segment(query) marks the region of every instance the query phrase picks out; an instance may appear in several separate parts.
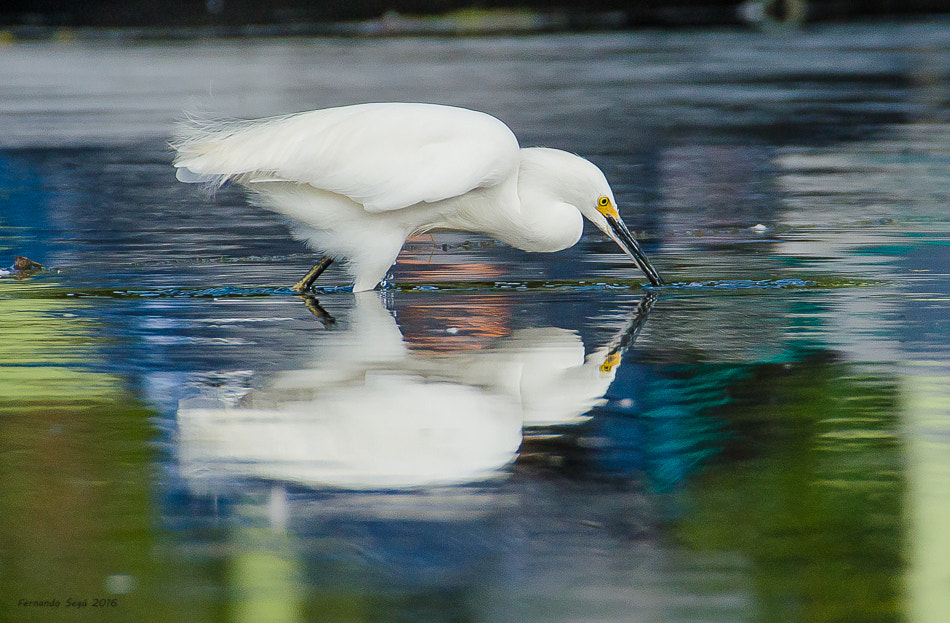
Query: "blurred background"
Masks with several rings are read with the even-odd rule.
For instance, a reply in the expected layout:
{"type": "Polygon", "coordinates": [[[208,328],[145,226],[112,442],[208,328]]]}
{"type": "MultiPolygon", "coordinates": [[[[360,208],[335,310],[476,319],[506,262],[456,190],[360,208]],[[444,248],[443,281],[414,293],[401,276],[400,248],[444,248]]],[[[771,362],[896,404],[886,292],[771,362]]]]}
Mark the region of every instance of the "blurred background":
{"type": "Polygon", "coordinates": [[[783,23],[816,22],[934,14],[950,10],[942,0],[872,0],[865,2],[842,0],[758,0],[738,1],[657,0],[645,2],[594,0],[584,2],[498,1],[460,2],[449,0],[370,0],[317,2],[302,0],[257,1],[247,0],[194,0],[167,5],[142,0],[108,1],[7,0],[0,9],[0,24],[19,36],[43,36],[44,29],[78,27],[137,27],[137,36],[187,36],[188,31],[180,28],[214,27],[217,34],[258,34],[379,33],[431,31],[500,31],[589,29],[645,27],[720,26],[741,23],[783,23]],[[418,19],[424,16],[441,16],[443,21],[418,19]]]}

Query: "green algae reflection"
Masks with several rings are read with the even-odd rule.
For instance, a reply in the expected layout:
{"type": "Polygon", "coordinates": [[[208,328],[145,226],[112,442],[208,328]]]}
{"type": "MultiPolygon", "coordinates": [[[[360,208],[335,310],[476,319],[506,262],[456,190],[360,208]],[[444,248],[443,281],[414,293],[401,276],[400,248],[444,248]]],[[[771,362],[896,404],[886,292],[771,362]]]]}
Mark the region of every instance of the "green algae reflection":
{"type": "Polygon", "coordinates": [[[95,370],[100,345],[94,325],[72,299],[34,296],[42,284],[0,279],[0,529],[0,621],[147,621],[208,620],[191,602],[187,613],[162,598],[160,587],[167,583],[166,577],[181,571],[168,568],[156,554],[155,519],[150,493],[153,432],[148,420],[154,414],[128,394],[118,377],[95,370]],[[50,606],[25,605],[34,602],[59,604],[50,606]],[[94,607],[95,599],[109,605],[94,607]]]}
{"type": "Polygon", "coordinates": [[[860,373],[856,366],[817,355],[795,364],[764,366],[732,388],[732,404],[717,415],[727,420],[736,437],[720,465],[712,467],[690,484],[691,513],[674,528],[678,540],[691,550],[736,553],[747,563],[756,605],[755,621],[901,621],[901,577],[904,541],[902,502],[906,487],[902,466],[897,379],[860,373]]]}

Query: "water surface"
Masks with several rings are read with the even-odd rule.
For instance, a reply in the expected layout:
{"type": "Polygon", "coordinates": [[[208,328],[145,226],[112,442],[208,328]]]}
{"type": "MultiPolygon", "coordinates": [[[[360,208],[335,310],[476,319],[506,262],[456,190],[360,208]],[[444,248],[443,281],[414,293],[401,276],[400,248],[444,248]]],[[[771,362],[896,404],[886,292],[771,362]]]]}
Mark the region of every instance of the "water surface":
{"type": "Polygon", "coordinates": [[[940,23],[821,28],[783,37],[740,32],[636,33],[518,38],[240,41],[134,45],[103,43],[10,46],[0,51],[4,134],[0,141],[0,256],[26,255],[48,267],[38,274],[0,277],[0,550],[3,620],[402,621],[938,621],[948,609],[948,391],[948,210],[950,32],[940,23]],[[476,235],[442,233],[409,241],[384,291],[353,296],[333,266],[312,298],[288,290],[315,259],[277,216],[254,209],[232,188],[211,197],[175,181],[165,140],[184,107],[252,117],[373,99],[431,101],[477,107],[507,120],[525,145],[543,144],[583,153],[605,169],[628,223],[670,286],[653,290],[612,243],[592,231],[573,249],[551,255],[529,255],[476,235]],[[57,601],[59,606],[18,605],[21,601],[57,601]]]}

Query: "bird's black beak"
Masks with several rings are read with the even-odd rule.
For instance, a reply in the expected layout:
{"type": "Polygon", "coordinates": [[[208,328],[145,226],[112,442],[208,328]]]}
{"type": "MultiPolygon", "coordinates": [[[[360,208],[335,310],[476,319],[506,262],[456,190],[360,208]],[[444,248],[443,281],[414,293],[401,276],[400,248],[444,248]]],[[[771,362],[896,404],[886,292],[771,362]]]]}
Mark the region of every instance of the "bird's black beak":
{"type": "Polygon", "coordinates": [[[633,235],[621,220],[609,215],[605,215],[606,220],[614,234],[613,238],[624,251],[634,260],[653,286],[661,286],[665,284],[659,274],[646,257],[633,235]]]}

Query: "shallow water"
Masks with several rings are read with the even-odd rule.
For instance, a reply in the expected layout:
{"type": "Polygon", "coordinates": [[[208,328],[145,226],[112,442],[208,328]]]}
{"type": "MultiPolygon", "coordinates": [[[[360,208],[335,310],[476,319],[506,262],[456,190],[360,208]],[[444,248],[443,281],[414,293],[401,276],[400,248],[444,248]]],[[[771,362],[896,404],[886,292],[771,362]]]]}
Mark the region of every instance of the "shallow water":
{"type": "Polygon", "coordinates": [[[0,256],[26,255],[48,267],[38,274],[0,277],[0,611],[4,620],[399,621],[939,621],[950,607],[948,391],[948,233],[950,28],[940,23],[819,28],[788,37],[734,32],[646,33],[485,39],[309,40],[157,44],[18,45],[1,49],[0,256]],[[483,108],[509,122],[523,142],[576,150],[603,166],[626,219],[669,286],[652,289],[613,244],[590,231],[576,248],[552,255],[530,255],[473,235],[439,234],[410,241],[383,292],[352,295],[333,266],[312,298],[288,290],[314,260],[278,217],[251,207],[231,188],[212,198],[176,182],[164,142],[183,107],[252,116],[367,100],[426,100],[483,108]]]}

